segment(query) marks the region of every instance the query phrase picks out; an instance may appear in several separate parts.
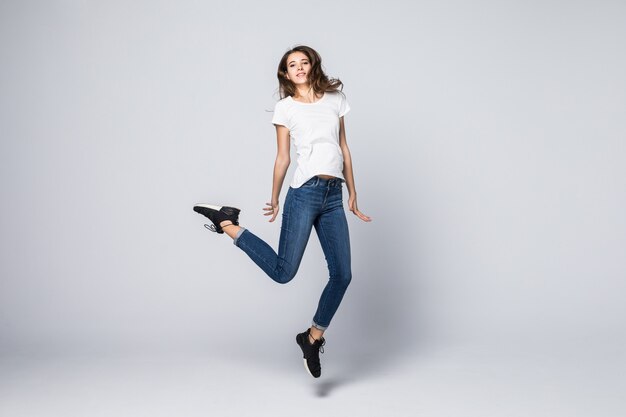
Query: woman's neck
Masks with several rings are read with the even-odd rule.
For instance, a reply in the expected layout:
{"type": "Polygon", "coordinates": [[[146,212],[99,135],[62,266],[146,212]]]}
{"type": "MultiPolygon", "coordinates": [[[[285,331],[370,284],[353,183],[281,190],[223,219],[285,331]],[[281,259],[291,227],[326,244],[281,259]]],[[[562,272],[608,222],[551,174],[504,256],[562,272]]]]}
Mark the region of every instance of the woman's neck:
{"type": "Polygon", "coordinates": [[[302,102],[312,103],[315,102],[321,98],[316,95],[314,90],[310,87],[307,88],[297,89],[296,90],[297,96],[295,95],[292,97],[295,99],[302,102]]]}

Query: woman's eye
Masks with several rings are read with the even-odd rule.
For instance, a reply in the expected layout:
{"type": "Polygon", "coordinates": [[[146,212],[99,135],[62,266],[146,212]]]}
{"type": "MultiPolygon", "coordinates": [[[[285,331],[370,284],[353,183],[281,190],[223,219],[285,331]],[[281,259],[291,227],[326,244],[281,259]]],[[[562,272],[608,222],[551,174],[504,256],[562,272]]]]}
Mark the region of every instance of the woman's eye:
{"type": "MultiPolygon", "coordinates": [[[[303,64],[304,65],[309,65],[309,62],[308,61],[304,61],[303,64]]],[[[294,64],[290,64],[289,67],[290,68],[294,68],[295,66],[294,64]]]]}

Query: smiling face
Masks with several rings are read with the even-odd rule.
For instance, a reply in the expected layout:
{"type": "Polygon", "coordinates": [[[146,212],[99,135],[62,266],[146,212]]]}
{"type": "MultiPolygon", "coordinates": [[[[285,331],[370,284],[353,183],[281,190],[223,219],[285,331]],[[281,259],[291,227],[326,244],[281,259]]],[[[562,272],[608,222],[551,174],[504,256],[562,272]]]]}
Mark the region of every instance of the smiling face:
{"type": "Polygon", "coordinates": [[[310,61],[306,55],[302,52],[296,51],[289,55],[287,59],[287,78],[292,81],[296,85],[304,85],[308,84],[308,77],[311,67],[310,61]]]}

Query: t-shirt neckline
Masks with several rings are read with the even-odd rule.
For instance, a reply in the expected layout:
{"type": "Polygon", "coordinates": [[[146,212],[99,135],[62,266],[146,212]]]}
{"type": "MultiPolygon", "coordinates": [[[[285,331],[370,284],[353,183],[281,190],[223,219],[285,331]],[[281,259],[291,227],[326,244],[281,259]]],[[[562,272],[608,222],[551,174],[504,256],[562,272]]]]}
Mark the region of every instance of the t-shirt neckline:
{"type": "Polygon", "coordinates": [[[324,92],[324,93],[320,99],[315,102],[311,103],[308,103],[297,101],[291,96],[288,96],[291,101],[299,104],[308,105],[314,105],[319,103],[323,100],[324,100],[327,94],[327,92],[324,92]]]}

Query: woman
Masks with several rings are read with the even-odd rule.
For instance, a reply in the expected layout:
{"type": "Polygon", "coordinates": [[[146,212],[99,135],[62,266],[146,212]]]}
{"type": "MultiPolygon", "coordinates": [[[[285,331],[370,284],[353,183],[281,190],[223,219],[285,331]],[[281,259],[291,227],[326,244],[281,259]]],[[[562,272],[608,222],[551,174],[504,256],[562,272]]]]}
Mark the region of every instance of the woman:
{"type": "Polygon", "coordinates": [[[320,55],[310,47],[300,45],[286,52],[280,61],[277,73],[281,100],[276,103],[272,122],[276,127],[278,149],[274,167],[272,197],[263,210],[273,223],[279,212],[279,196],[290,161],[290,138],[294,143],[298,157],[296,170],[285,199],[278,253],[257,236],[239,224],[238,218],[240,210],[234,207],[205,204],[196,204],[194,210],[210,219],[213,224],[205,226],[216,233],[225,233],[233,239],[233,243],[241,249],[271,278],[279,283],[288,283],[296,274],[312,229],[315,228],[328,264],[330,275],[329,280],[322,293],[310,328],[296,336],[296,342],[302,348],[305,367],[312,376],[318,378],[321,373],[319,354],[325,342],[323,335],[336,311],[351,280],[351,263],[349,233],[342,198],[342,188],[345,181],[349,194],[348,204],[350,211],[367,223],[372,219],[360,212],[357,204],[351,158],[345,135],[344,115],[351,109],[339,87],[344,85],[337,79],[330,79],[323,73],[320,55]]]}

